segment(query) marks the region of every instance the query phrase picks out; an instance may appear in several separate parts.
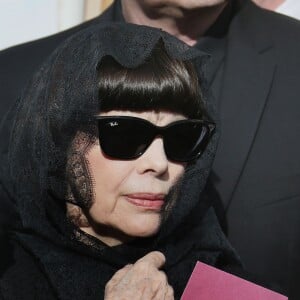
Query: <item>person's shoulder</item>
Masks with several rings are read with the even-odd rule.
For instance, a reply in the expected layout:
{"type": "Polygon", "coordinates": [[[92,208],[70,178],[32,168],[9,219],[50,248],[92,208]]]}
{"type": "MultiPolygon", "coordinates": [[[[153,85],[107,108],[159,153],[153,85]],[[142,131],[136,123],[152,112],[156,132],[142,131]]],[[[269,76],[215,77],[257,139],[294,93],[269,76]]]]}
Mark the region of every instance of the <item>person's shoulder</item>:
{"type": "Polygon", "coordinates": [[[238,39],[244,43],[253,46],[261,53],[271,48],[276,49],[275,53],[278,58],[283,58],[289,55],[291,60],[294,59],[299,60],[300,42],[299,36],[300,30],[300,21],[284,15],[275,12],[260,8],[249,0],[242,6],[233,19],[230,29],[230,34],[234,39],[238,39]]]}
{"type": "Polygon", "coordinates": [[[15,240],[10,238],[8,234],[1,233],[0,236],[1,243],[0,244],[1,250],[0,273],[0,295],[1,295],[0,299],[44,299],[51,300],[55,299],[54,294],[50,286],[50,284],[43,273],[36,260],[15,240]]]}
{"type": "Polygon", "coordinates": [[[300,23],[300,21],[291,17],[275,12],[267,10],[261,9],[261,12],[262,16],[265,20],[265,22],[268,22],[271,26],[271,28],[275,34],[278,33],[284,33],[286,34],[282,37],[289,38],[296,35],[297,34],[298,39],[296,40],[299,41],[300,23]]]}
{"type": "Polygon", "coordinates": [[[300,21],[285,15],[269,10],[258,7],[257,5],[251,2],[245,7],[246,17],[248,9],[250,15],[251,13],[254,21],[260,25],[265,25],[259,29],[263,30],[261,31],[268,30],[272,31],[278,38],[288,38],[292,35],[297,34],[299,37],[300,25],[300,21]],[[285,35],[281,34],[284,33],[285,35]]]}
{"type": "Polygon", "coordinates": [[[260,9],[261,19],[264,25],[264,33],[262,33],[274,46],[276,50],[276,56],[277,64],[280,65],[290,66],[289,73],[299,73],[300,57],[300,21],[282,14],[271,11],[260,9]]]}

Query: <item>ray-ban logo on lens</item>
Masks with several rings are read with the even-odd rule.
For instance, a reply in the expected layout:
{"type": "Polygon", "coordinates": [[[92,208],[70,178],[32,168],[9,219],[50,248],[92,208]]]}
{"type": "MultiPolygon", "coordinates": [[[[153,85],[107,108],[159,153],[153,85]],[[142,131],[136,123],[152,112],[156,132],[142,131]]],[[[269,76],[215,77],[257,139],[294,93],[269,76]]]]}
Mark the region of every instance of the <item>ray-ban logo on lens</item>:
{"type": "Polygon", "coordinates": [[[109,124],[111,127],[118,126],[118,122],[116,121],[112,122],[109,122],[109,124]]]}

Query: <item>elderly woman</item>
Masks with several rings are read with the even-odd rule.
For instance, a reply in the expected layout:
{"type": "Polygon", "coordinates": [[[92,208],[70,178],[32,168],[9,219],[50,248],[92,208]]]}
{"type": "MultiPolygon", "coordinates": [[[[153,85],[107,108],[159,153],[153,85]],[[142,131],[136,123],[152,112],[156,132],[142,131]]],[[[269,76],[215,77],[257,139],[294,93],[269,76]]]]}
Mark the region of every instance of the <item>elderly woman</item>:
{"type": "Polygon", "coordinates": [[[222,234],[204,188],[216,147],[217,133],[211,120],[212,110],[202,75],[195,72],[194,64],[202,65],[205,58],[204,54],[187,46],[160,30],[134,25],[113,24],[100,27],[93,27],[76,35],[61,45],[35,76],[11,115],[14,119],[7,159],[1,161],[1,183],[16,206],[21,220],[9,231],[10,262],[6,256],[0,283],[1,297],[5,299],[179,299],[197,260],[222,268],[229,264],[239,264],[236,255],[222,234]]]}

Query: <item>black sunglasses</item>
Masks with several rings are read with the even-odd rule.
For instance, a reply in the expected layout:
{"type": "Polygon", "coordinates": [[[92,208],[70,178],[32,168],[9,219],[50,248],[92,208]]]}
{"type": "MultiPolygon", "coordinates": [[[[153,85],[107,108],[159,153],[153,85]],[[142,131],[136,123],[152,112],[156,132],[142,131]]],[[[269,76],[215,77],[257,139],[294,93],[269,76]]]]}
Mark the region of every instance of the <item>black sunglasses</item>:
{"type": "Polygon", "coordinates": [[[169,160],[181,162],[186,162],[191,161],[199,157],[204,150],[215,128],[215,124],[211,122],[199,120],[188,119],[176,121],[162,127],[157,126],[144,119],[130,116],[96,116],[98,123],[100,145],[102,150],[107,156],[118,159],[127,160],[138,158],[142,155],[151,144],[155,137],[160,136],[163,138],[164,150],[169,160]]]}

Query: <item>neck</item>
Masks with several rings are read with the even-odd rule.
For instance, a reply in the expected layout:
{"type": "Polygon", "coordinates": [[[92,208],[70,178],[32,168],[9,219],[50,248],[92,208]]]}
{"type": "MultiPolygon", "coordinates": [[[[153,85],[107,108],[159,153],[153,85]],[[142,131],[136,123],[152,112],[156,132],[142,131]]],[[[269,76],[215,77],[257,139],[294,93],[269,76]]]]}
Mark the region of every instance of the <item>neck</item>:
{"type": "Polygon", "coordinates": [[[190,9],[183,8],[178,6],[174,6],[162,5],[158,7],[153,6],[151,7],[142,7],[141,1],[128,1],[124,0],[122,3],[122,7],[123,15],[126,21],[127,22],[140,25],[145,25],[160,28],[173,35],[187,44],[193,46],[197,42],[198,38],[204,35],[209,28],[217,19],[225,7],[227,2],[213,6],[190,9]]]}

